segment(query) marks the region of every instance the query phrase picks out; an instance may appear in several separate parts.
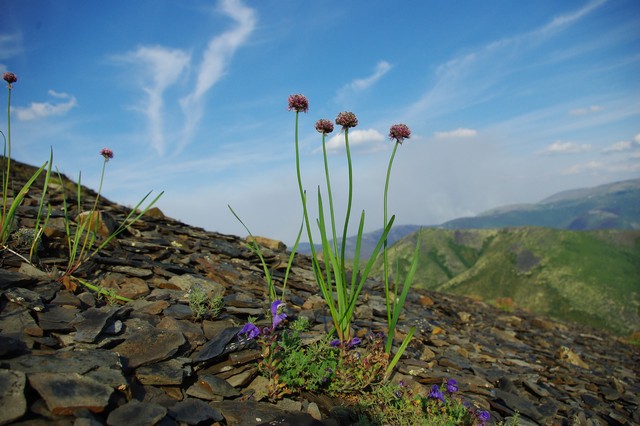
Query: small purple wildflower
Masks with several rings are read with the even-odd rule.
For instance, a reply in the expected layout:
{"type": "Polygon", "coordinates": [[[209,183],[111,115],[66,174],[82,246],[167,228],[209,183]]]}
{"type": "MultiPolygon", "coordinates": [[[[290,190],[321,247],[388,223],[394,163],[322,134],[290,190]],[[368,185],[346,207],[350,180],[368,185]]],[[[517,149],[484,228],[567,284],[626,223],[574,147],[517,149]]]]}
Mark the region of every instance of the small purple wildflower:
{"type": "Polygon", "coordinates": [[[245,335],[249,339],[254,339],[258,336],[260,335],[260,331],[258,327],[255,325],[251,323],[246,323],[242,329],[239,334],[245,335]]]}
{"type": "Polygon", "coordinates": [[[285,313],[280,313],[279,315],[278,311],[282,305],[284,307],[284,303],[280,300],[275,300],[271,305],[272,320],[272,324],[271,331],[275,330],[280,323],[285,319],[288,317],[285,313]]]}
{"type": "Polygon", "coordinates": [[[451,394],[452,394],[458,391],[458,384],[456,380],[452,379],[448,379],[446,386],[447,392],[451,394]]]}
{"type": "Polygon", "coordinates": [[[352,349],[353,348],[361,343],[361,339],[357,337],[354,337],[354,338],[347,342],[346,348],[348,349],[352,349]]]}
{"type": "Polygon", "coordinates": [[[438,386],[434,384],[428,396],[430,398],[434,399],[438,399],[444,403],[445,401],[445,397],[443,393],[440,390],[438,386]]]}
{"type": "Polygon", "coordinates": [[[330,344],[331,347],[338,347],[342,344],[341,343],[339,339],[335,339],[331,341],[330,344]]]}
{"type": "Polygon", "coordinates": [[[404,124],[396,124],[391,126],[389,134],[390,139],[394,140],[398,143],[402,144],[403,140],[410,138],[411,132],[408,126],[404,124]]]}
{"type": "Polygon", "coordinates": [[[488,411],[480,410],[476,412],[476,415],[478,419],[483,425],[490,420],[491,417],[489,412],[488,411]]]}
{"type": "Polygon", "coordinates": [[[315,129],[320,133],[324,134],[325,135],[330,133],[334,131],[334,126],[332,122],[330,120],[326,119],[321,119],[317,121],[315,125],[315,129]]]}
{"type": "Polygon", "coordinates": [[[289,96],[288,101],[288,111],[294,110],[297,112],[307,112],[309,107],[309,103],[307,98],[301,94],[294,94],[289,96]]]}
{"type": "Polygon", "coordinates": [[[335,121],[336,124],[342,126],[344,129],[342,130],[358,126],[358,120],[353,112],[340,112],[337,117],[335,121]]]}
{"type": "Polygon", "coordinates": [[[102,155],[105,159],[107,161],[113,158],[114,156],[112,149],[104,148],[100,151],[100,155],[102,155]]]}
{"type": "Polygon", "coordinates": [[[3,79],[8,83],[8,87],[11,88],[13,83],[17,82],[17,77],[14,73],[10,72],[5,72],[3,75],[3,79]]]}

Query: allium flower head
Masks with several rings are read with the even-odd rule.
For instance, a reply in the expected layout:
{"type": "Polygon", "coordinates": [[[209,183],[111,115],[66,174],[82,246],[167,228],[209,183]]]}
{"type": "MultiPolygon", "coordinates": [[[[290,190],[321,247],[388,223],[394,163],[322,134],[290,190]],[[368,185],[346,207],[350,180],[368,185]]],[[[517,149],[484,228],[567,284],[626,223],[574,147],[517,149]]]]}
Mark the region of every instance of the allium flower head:
{"type": "Polygon", "coordinates": [[[444,395],[440,390],[438,386],[434,384],[428,396],[429,398],[434,399],[438,399],[444,403],[445,399],[444,395]]]}
{"type": "Polygon", "coordinates": [[[114,155],[112,150],[107,148],[103,148],[100,152],[100,156],[101,154],[105,159],[107,161],[113,158],[114,155]]]}
{"type": "Polygon", "coordinates": [[[357,118],[353,112],[340,112],[337,117],[335,121],[336,124],[341,126],[345,129],[351,128],[357,126],[358,122],[357,118]]]}
{"type": "Polygon", "coordinates": [[[258,327],[251,323],[246,323],[242,329],[239,334],[246,335],[247,338],[251,339],[255,339],[260,333],[260,331],[258,327]]]}
{"type": "Polygon", "coordinates": [[[401,144],[404,139],[410,138],[411,132],[408,126],[404,124],[396,124],[391,126],[389,134],[390,139],[395,140],[401,144]]]}
{"type": "Polygon", "coordinates": [[[309,107],[309,103],[307,98],[301,94],[294,94],[289,96],[288,101],[288,111],[294,110],[297,112],[307,112],[309,107]]]}
{"type": "Polygon", "coordinates": [[[7,82],[10,88],[13,83],[17,82],[17,77],[14,73],[10,72],[5,72],[3,75],[3,79],[7,82]]]}
{"type": "Polygon", "coordinates": [[[326,119],[321,119],[316,122],[315,127],[315,128],[319,133],[326,134],[333,132],[334,128],[333,124],[330,120],[326,119]]]}

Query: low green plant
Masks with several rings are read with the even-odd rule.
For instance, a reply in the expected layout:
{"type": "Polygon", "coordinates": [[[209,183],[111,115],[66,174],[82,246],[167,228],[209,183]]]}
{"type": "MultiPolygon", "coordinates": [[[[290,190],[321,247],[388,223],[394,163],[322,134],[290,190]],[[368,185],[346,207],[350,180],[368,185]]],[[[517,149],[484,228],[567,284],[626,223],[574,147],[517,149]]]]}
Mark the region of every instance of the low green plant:
{"type": "Polygon", "coordinates": [[[299,332],[304,332],[309,330],[311,326],[311,323],[309,318],[305,316],[300,316],[293,321],[289,324],[289,328],[294,331],[299,332]]]}
{"type": "Polygon", "coordinates": [[[210,296],[199,286],[194,286],[189,290],[188,295],[189,306],[193,314],[193,319],[196,321],[209,318],[215,318],[219,316],[224,306],[224,299],[220,296],[210,296]]]}

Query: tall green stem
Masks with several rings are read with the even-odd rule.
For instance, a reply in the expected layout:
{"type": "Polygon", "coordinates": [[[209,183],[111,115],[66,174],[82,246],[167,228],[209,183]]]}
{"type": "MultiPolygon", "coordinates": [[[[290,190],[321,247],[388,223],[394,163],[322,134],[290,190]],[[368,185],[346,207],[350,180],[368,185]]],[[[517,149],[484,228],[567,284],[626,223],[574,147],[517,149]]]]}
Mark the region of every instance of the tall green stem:
{"type": "MultiPolygon", "coordinates": [[[[8,185],[10,176],[11,156],[11,116],[10,111],[11,99],[11,95],[12,89],[10,84],[8,88],[7,125],[7,154],[5,158],[6,164],[5,175],[3,175],[3,192],[2,221],[4,222],[7,218],[7,213],[6,209],[8,196],[8,185]]],[[[2,223],[2,229],[4,230],[6,226],[11,226],[11,224],[2,223]]]]}
{"type": "Polygon", "coordinates": [[[348,137],[349,129],[345,127],[345,145],[347,157],[348,165],[348,201],[346,214],[345,221],[342,238],[341,251],[341,262],[343,266],[345,263],[345,253],[348,228],[350,217],[352,202],[353,187],[352,166],[352,162],[350,152],[349,141],[348,137]]]}
{"type": "MultiPolygon", "coordinates": [[[[385,238],[383,246],[383,271],[385,283],[385,295],[388,323],[392,320],[391,319],[393,308],[393,303],[395,303],[395,296],[392,302],[390,302],[389,291],[389,278],[388,255],[387,248],[388,242],[385,238]]],[[[388,191],[391,171],[395,155],[399,144],[396,142],[393,149],[388,166],[387,170],[384,193],[384,222],[383,226],[386,227],[388,222],[388,191]]],[[[396,287],[396,293],[397,291],[397,285],[396,287]]]]}

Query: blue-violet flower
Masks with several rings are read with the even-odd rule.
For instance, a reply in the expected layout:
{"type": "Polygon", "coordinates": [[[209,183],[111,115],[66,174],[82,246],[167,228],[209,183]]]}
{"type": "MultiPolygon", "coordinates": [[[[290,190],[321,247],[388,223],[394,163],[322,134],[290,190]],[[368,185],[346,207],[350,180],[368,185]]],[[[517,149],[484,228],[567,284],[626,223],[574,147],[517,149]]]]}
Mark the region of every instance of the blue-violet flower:
{"type": "Polygon", "coordinates": [[[444,403],[445,399],[444,395],[440,390],[438,386],[434,384],[428,396],[430,398],[434,399],[438,399],[444,403]]]}
{"type": "Polygon", "coordinates": [[[271,331],[275,330],[282,321],[288,317],[285,313],[277,313],[281,306],[284,307],[284,303],[280,300],[275,300],[271,305],[272,320],[272,324],[271,331]]]}
{"type": "Polygon", "coordinates": [[[258,336],[260,335],[260,331],[258,327],[255,325],[251,323],[246,323],[242,329],[239,334],[245,335],[249,339],[254,339],[258,336]]]}

